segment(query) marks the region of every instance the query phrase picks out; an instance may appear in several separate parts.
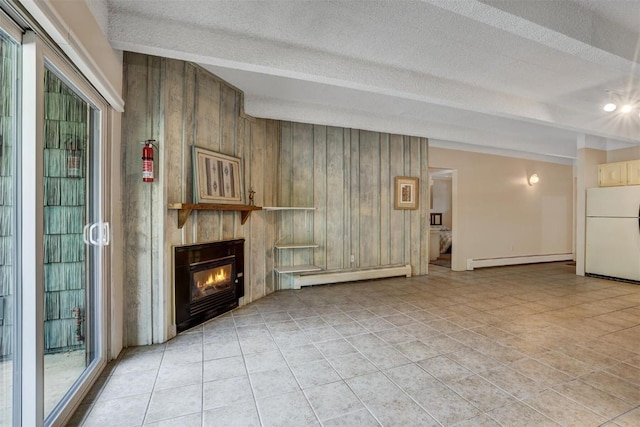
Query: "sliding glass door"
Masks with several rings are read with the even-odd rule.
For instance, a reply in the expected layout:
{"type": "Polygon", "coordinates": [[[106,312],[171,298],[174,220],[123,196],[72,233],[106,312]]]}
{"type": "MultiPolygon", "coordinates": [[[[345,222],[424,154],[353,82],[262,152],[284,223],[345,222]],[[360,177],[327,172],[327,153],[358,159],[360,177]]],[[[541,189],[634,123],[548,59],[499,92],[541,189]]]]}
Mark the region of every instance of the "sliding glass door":
{"type": "Polygon", "coordinates": [[[21,396],[23,425],[61,425],[106,364],[106,282],[103,278],[105,253],[109,235],[104,213],[103,169],[107,105],[66,61],[33,33],[27,32],[23,39],[23,131],[21,169],[21,197],[22,245],[20,253],[23,292],[22,313],[22,387],[21,396]]]}
{"type": "Polygon", "coordinates": [[[44,75],[44,172],[43,181],[44,317],[43,321],[44,359],[44,395],[45,415],[49,414],[61,402],[88,367],[95,361],[100,337],[93,328],[98,320],[95,315],[100,310],[96,305],[100,288],[100,260],[101,244],[107,236],[100,217],[99,164],[100,143],[99,136],[99,111],[81,97],[52,70],[47,68],[44,75]]]}
{"type": "Polygon", "coordinates": [[[17,345],[18,325],[16,313],[19,291],[16,271],[17,233],[16,226],[18,213],[16,167],[18,117],[17,112],[17,79],[19,44],[5,30],[5,23],[0,20],[0,39],[0,426],[10,426],[19,423],[19,417],[14,417],[14,412],[19,413],[19,406],[14,400],[14,390],[19,390],[19,365],[17,356],[17,345]]]}

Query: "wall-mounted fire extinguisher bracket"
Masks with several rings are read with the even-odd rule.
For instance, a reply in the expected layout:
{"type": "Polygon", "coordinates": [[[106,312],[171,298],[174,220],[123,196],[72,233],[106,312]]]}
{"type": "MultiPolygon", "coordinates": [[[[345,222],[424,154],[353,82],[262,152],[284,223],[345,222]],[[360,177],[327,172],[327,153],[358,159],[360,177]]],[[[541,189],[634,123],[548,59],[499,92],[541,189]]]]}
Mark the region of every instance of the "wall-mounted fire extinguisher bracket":
{"type": "Polygon", "coordinates": [[[156,140],[146,140],[146,141],[139,142],[144,145],[142,152],[142,178],[143,182],[154,182],[154,156],[153,147],[158,148],[156,140]]]}

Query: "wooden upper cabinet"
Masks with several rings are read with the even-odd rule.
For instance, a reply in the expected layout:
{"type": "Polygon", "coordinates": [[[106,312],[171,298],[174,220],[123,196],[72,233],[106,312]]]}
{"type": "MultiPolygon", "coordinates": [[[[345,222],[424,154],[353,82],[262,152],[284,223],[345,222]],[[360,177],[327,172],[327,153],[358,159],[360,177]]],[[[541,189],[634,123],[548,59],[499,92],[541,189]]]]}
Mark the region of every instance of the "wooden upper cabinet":
{"type": "Polygon", "coordinates": [[[640,160],[636,160],[632,161],[625,162],[627,163],[627,185],[640,185],[640,160]]]}
{"type": "Polygon", "coordinates": [[[612,163],[602,164],[598,166],[599,187],[619,186],[623,186],[627,184],[627,162],[618,162],[612,163]]]}

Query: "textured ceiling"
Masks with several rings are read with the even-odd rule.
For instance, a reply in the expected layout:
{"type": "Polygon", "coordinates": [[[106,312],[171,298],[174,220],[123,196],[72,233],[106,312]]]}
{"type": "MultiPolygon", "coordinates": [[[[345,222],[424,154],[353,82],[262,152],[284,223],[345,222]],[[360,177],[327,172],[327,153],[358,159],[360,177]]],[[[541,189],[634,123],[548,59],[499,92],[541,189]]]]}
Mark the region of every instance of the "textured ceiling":
{"type": "Polygon", "coordinates": [[[99,0],[91,0],[114,48],[197,62],[245,92],[245,111],[253,116],[368,129],[429,137],[434,145],[495,151],[567,162],[576,157],[577,141],[596,141],[603,147],[616,148],[640,143],[640,118],[636,112],[625,117],[607,115],[599,108],[608,88],[635,96],[640,70],[636,69],[640,23],[640,2],[620,0],[541,0],[307,1],[252,1],[108,0],[108,15],[99,0]]]}

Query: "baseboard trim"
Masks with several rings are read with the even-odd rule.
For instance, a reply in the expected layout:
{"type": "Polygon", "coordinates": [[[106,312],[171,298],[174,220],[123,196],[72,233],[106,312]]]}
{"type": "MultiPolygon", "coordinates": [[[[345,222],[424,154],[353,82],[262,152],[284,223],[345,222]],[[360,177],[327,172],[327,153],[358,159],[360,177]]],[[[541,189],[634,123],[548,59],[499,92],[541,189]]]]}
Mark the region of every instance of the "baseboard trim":
{"type": "Polygon", "coordinates": [[[330,270],[310,273],[298,274],[293,276],[293,289],[299,289],[303,286],[309,286],[321,284],[340,283],[345,282],[383,278],[402,276],[411,277],[412,272],[410,264],[405,265],[399,265],[352,269],[346,270],[330,270]]]}
{"type": "Polygon", "coordinates": [[[569,253],[563,254],[540,255],[526,256],[511,257],[478,259],[467,259],[467,270],[473,270],[476,268],[503,266],[523,264],[565,261],[573,260],[573,254],[569,253]]]}

